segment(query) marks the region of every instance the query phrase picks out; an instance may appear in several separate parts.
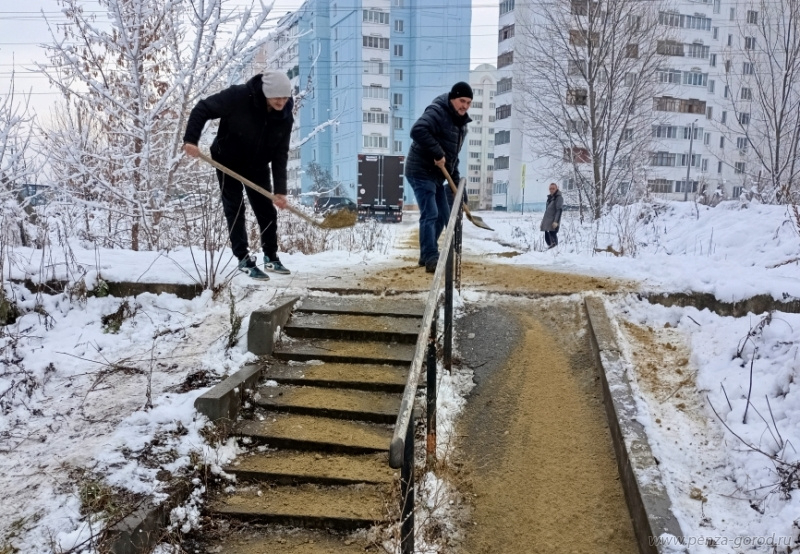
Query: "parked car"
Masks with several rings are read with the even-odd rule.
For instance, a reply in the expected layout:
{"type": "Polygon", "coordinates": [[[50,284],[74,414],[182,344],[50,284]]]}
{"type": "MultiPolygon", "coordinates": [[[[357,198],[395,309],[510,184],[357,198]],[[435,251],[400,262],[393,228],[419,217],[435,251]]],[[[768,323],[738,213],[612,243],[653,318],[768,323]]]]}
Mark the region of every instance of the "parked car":
{"type": "Polygon", "coordinates": [[[317,197],[314,206],[315,213],[320,214],[324,214],[330,211],[346,210],[354,213],[358,211],[358,207],[356,203],[348,197],[317,197]]]}

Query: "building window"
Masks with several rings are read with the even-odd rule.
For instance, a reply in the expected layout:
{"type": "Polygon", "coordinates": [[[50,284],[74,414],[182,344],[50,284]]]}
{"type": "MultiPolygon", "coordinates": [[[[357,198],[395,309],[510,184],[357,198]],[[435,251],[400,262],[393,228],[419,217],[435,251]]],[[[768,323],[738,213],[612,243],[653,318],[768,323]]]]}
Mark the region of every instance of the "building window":
{"type": "Polygon", "coordinates": [[[725,137],[723,136],[720,137],[719,147],[721,150],[724,149],[725,145],[725,137]]]}
{"type": "Polygon", "coordinates": [[[675,69],[658,69],[657,72],[658,79],[660,83],[681,84],[681,79],[682,71],[675,69]]]}
{"type": "Polygon", "coordinates": [[[482,109],[482,102],[478,101],[473,101],[470,107],[473,109],[482,109]]]}
{"type": "Polygon", "coordinates": [[[510,12],[514,10],[514,6],[515,0],[502,0],[499,5],[500,11],[500,15],[510,12]]]}
{"type": "Polygon", "coordinates": [[[710,51],[710,46],[704,46],[702,43],[696,42],[687,45],[686,54],[687,57],[696,58],[708,58],[710,51]]]}
{"type": "Polygon", "coordinates": [[[384,87],[376,86],[362,86],[363,94],[362,92],[363,98],[385,99],[389,99],[389,89],[384,87]]]}
{"type": "Polygon", "coordinates": [[[377,61],[365,61],[363,67],[363,72],[369,74],[385,74],[388,67],[388,63],[377,61]]]}
{"type": "Polygon", "coordinates": [[[663,125],[653,125],[652,128],[652,136],[655,138],[668,138],[672,139],[677,138],[678,128],[677,126],[663,125]]]}
{"type": "Polygon", "coordinates": [[[499,30],[498,43],[508,39],[514,37],[514,24],[511,24],[504,27],[499,30]]]}
{"type": "Polygon", "coordinates": [[[509,169],[509,156],[500,156],[495,159],[495,170],[509,169]]]}
{"type": "Polygon", "coordinates": [[[563,161],[567,162],[578,163],[588,163],[592,160],[588,149],[581,147],[573,147],[571,148],[563,148],[563,161]]]}
{"type": "Polygon", "coordinates": [[[394,55],[398,57],[402,57],[403,55],[403,46],[404,45],[400,44],[394,46],[394,55]]]}
{"type": "Polygon", "coordinates": [[[404,20],[403,20],[397,19],[399,20],[395,20],[394,30],[397,32],[402,33],[404,32],[404,20]]]}
{"type": "Polygon", "coordinates": [[[745,50],[754,50],[756,45],[756,37],[750,36],[746,37],[745,38],[745,47],[744,45],[745,50]]]}
{"type": "Polygon", "coordinates": [[[512,78],[501,78],[497,83],[497,94],[501,94],[512,90],[512,78]]]}
{"type": "Polygon", "coordinates": [[[588,93],[586,89],[569,89],[567,92],[567,104],[572,105],[587,105],[588,93]]]}
{"type": "Polygon", "coordinates": [[[364,148],[388,148],[388,137],[377,135],[363,135],[363,144],[364,148]]]}
{"type": "Polygon", "coordinates": [[[729,58],[728,60],[725,60],[725,73],[730,73],[732,66],[732,62],[729,58]]]}
{"type": "Polygon", "coordinates": [[[403,94],[401,93],[394,93],[393,96],[393,105],[399,106],[403,105],[403,94]]]}
{"type": "Polygon", "coordinates": [[[706,110],[706,118],[708,119],[712,119],[713,115],[713,107],[709,106],[706,110]]]}
{"type": "Polygon", "coordinates": [[[721,123],[725,124],[727,119],[727,111],[723,110],[721,114],[721,123]]]}
{"type": "Polygon", "coordinates": [[[482,140],[478,139],[470,139],[469,142],[469,146],[481,146],[482,144],[482,140]]]}
{"type": "Polygon", "coordinates": [[[394,152],[402,152],[402,141],[396,140],[394,142],[394,152]]]}
{"type": "Polygon", "coordinates": [[[727,37],[727,46],[732,46],[732,42],[733,36],[732,34],[728,34],[727,37]]]}
{"type": "Polygon", "coordinates": [[[715,91],[715,81],[713,80],[709,80],[708,83],[708,90],[710,94],[713,94],[715,91]]]}
{"type": "Polygon", "coordinates": [[[734,173],[737,174],[744,174],[745,172],[745,162],[735,162],[734,165],[734,173]]]}
{"type": "Polygon", "coordinates": [[[476,159],[480,159],[481,155],[481,153],[479,152],[470,152],[469,154],[469,158],[476,159]]]}
{"type": "Polygon", "coordinates": [[[479,172],[481,170],[481,166],[479,165],[472,164],[468,166],[468,170],[471,171],[479,172]]]}
{"type": "Polygon", "coordinates": [[[403,69],[395,69],[394,73],[395,75],[395,80],[399,81],[403,81],[403,69]]]}
{"type": "Polygon", "coordinates": [[[635,59],[639,57],[639,48],[638,44],[627,44],[625,48],[625,58],[633,58],[635,59]]]}
{"type": "Polygon", "coordinates": [[[721,162],[718,162],[718,174],[721,174],[722,172],[723,166],[723,162],[719,161],[721,162]]]}
{"type": "Polygon", "coordinates": [[[751,89],[746,87],[742,87],[740,90],[740,99],[748,101],[752,100],[752,91],[751,89]]]}
{"type": "Polygon", "coordinates": [[[736,9],[732,7],[733,8],[730,8],[729,16],[729,20],[731,21],[735,21],[736,11],[736,9]]]}
{"type": "Polygon", "coordinates": [[[732,197],[734,198],[738,198],[742,195],[743,191],[743,187],[741,186],[734,186],[732,189],[732,197]]]}
{"type": "Polygon", "coordinates": [[[716,67],[717,59],[717,54],[710,54],[709,61],[709,65],[713,67],[716,67]]]}
{"type": "Polygon", "coordinates": [[[712,36],[714,40],[718,39],[719,33],[719,27],[714,27],[712,31],[712,36]]]}
{"type": "Polygon", "coordinates": [[[511,113],[511,105],[502,105],[496,108],[496,120],[504,119],[510,117],[511,113]]]}
{"type": "Polygon", "coordinates": [[[689,192],[696,193],[698,189],[698,181],[689,181],[690,185],[686,188],[686,181],[682,180],[678,181],[675,181],[675,193],[685,192],[689,192]]]}
{"type": "Polygon", "coordinates": [[[495,135],[495,145],[501,145],[510,143],[510,131],[498,131],[495,135]]]}
{"type": "Polygon", "coordinates": [[[502,54],[498,55],[497,62],[497,69],[502,68],[511,65],[513,62],[513,51],[509,51],[511,52],[506,52],[502,54]]]}
{"type": "Polygon", "coordinates": [[[367,123],[388,124],[389,120],[389,114],[384,112],[366,111],[361,114],[363,115],[362,122],[367,123]]]}
{"type": "Polygon", "coordinates": [[[707,79],[708,75],[707,73],[703,73],[691,71],[687,71],[683,73],[683,84],[695,86],[707,86],[707,79]]]}
{"type": "Polygon", "coordinates": [[[705,133],[704,136],[704,144],[706,145],[710,145],[711,135],[711,133],[705,133]]]}
{"type": "Polygon", "coordinates": [[[744,137],[737,137],[737,149],[742,153],[746,152],[748,148],[749,144],[748,138],[744,137]]]}
{"type": "Polygon", "coordinates": [[[755,73],[754,68],[754,64],[751,62],[744,62],[743,65],[743,69],[742,73],[745,75],[754,75],[755,73]]]}
{"type": "Polygon", "coordinates": [[[393,125],[394,129],[398,130],[402,130],[403,128],[403,118],[395,117],[393,119],[393,125]]]}
{"type": "Polygon", "coordinates": [[[366,22],[384,24],[389,24],[389,13],[373,10],[363,10],[362,22],[366,22]]]}
{"type": "Polygon", "coordinates": [[[389,38],[370,36],[362,36],[362,45],[366,48],[371,48],[389,50],[389,38]]]}
{"type": "Polygon", "coordinates": [[[668,167],[672,167],[676,165],[676,154],[667,152],[653,152],[651,155],[651,166],[668,167]]]}
{"type": "Polygon", "coordinates": [[[743,126],[749,125],[750,121],[750,113],[744,112],[740,112],[738,115],[738,122],[743,126]]]}
{"type": "Polygon", "coordinates": [[[746,16],[746,20],[748,24],[758,24],[758,11],[750,10],[748,10],[746,16]]]}
{"type": "Polygon", "coordinates": [[[653,193],[657,193],[662,194],[672,193],[673,181],[664,179],[653,179],[647,181],[648,190],[653,193]]]}
{"type": "Polygon", "coordinates": [[[656,50],[658,54],[669,56],[684,56],[684,44],[680,42],[668,40],[659,40],[657,43],[657,48],[656,50]]]}

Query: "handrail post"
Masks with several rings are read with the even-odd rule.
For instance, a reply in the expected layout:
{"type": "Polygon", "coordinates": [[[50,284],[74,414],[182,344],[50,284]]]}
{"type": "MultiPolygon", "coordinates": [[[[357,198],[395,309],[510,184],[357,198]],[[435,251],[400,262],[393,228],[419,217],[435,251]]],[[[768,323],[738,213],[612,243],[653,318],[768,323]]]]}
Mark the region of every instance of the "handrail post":
{"type": "Polygon", "coordinates": [[[404,444],[404,458],[401,473],[401,554],[414,554],[415,532],[414,509],[415,505],[414,480],[415,463],[414,458],[414,420],[413,416],[407,428],[404,444]]]}
{"type": "Polygon", "coordinates": [[[455,253],[455,287],[461,292],[462,249],[463,229],[463,205],[459,206],[459,211],[454,230],[454,237],[453,241],[455,253]]]}
{"type": "Polygon", "coordinates": [[[436,334],[436,330],[437,323],[435,318],[431,325],[431,331],[428,343],[428,347],[426,365],[426,373],[427,427],[426,450],[426,464],[428,468],[432,467],[436,459],[436,448],[437,444],[436,435],[437,388],[436,334]]]}
{"type": "Polygon", "coordinates": [[[454,268],[454,243],[451,241],[447,256],[445,272],[445,289],[444,324],[443,363],[445,368],[449,373],[452,369],[453,323],[453,308],[454,268]]]}

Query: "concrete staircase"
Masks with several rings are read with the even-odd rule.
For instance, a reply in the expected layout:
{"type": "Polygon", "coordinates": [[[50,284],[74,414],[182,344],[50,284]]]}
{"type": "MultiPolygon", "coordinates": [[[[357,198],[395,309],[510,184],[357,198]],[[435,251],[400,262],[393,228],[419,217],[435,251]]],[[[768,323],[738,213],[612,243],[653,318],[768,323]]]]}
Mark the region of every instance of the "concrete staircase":
{"type": "Polygon", "coordinates": [[[252,450],[224,470],[237,476],[236,492],[220,495],[209,507],[216,516],[269,524],[257,535],[223,544],[223,552],[364,552],[368,547],[341,533],[385,522],[390,513],[396,517],[399,500],[398,473],[388,467],[388,450],[424,309],[420,300],[334,298],[307,298],[293,313],[283,331],[284,335],[264,373],[252,417],[237,424],[234,430],[252,450]]]}

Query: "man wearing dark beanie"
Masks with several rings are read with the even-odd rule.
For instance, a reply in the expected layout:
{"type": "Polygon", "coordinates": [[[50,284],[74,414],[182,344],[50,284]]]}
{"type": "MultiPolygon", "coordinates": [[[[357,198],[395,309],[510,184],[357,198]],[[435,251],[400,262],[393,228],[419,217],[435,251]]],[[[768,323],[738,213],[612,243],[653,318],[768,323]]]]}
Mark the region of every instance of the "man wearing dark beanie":
{"type": "Polygon", "coordinates": [[[467,112],[472,102],[473,90],[467,82],[457,82],[450,91],[435,98],[411,128],[412,143],[405,161],[405,176],[413,190],[420,210],[419,231],[420,256],[419,265],[424,266],[429,273],[435,272],[439,256],[437,240],[448,223],[453,197],[441,168],[447,169],[455,183],[459,183],[458,155],[466,136],[468,123],[472,121],[467,112]]]}
{"type": "Polygon", "coordinates": [[[191,112],[184,137],[184,153],[195,157],[200,153],[197,145],[206,122],[212,119],[220,119],[219,130],[210,148],[211,158],[267,190],[274,192],[275,202],[218,170],[217,175],[221,190],[223,210],[226,217],[233,254],[239,259],[238,268],[254,279],[269,280],[268,276],[249,255],[248,241],[245,223],[245,208],[243,192],[246,194],[259,226],[265,271],[287,275],[291,272],[280,262],[277,253],[277,213],[275,206],[283,209],[286,205],[287,171],[288,153],[293,123],[292,87],[289,78],[282,71],[267,71],[248,80],[246,84],[232,86],[198,102],[191,112]]]}

